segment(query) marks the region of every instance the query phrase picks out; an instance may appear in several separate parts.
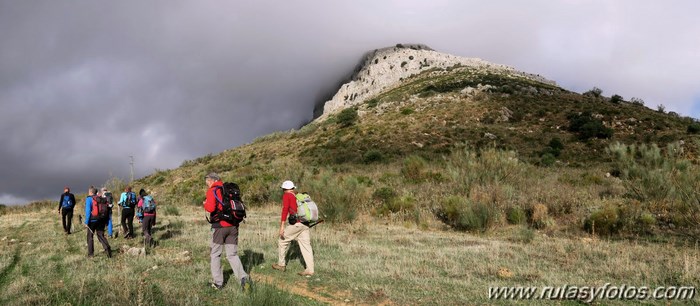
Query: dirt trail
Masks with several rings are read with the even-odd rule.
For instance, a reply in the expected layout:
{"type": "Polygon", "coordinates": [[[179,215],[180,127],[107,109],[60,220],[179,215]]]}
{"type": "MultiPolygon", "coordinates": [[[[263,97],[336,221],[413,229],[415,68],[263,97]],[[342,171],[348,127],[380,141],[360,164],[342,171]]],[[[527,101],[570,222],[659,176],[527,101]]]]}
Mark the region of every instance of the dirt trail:
{"type": "MultiPolygon", "coordinates": [[[[277,287],[279,289],[301,296],[332,305],[371,305],[369,304],[356,301],[350,299],[350,294],[342,292],[330,292],[327,290],[323,290],[324,295],[311,291],[306,288],[291,285],[280,282],[269,275],[258,274],[254,276],[253,280],[277,287]],[[331,296],[329,298],[325,295],[331,296]]],[[[372,303],[372,305],[392,305],[394,304],[387,300],[379,303],[372,303]]]]}

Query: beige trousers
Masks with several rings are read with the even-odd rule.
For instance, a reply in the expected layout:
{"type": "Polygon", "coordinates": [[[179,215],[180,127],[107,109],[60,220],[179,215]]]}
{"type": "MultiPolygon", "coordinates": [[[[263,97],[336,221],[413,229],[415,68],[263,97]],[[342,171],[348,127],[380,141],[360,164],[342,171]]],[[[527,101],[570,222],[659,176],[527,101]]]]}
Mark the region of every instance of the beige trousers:
{"type": "Polygon", "coordinates": [[[286,266],[285,257],[290,245],[291,241],[296,240],[300,248],[304,261],[306,264],[306,272],[314,273],[314,265],[313,252],[310,241],[310,228],[304,224],[296,223],[297,224],[287,226],[284,231],[284,239],[278,239],[278,250],[279,252],[278,265],[282,266],[286,266]]]}

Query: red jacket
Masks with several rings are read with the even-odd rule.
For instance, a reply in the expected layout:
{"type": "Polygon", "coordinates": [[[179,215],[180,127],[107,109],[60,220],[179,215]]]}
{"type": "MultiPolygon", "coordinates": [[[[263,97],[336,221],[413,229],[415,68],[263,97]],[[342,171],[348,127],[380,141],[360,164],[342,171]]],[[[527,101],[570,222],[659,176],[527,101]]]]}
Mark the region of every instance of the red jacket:
{"type": "MultiPolygon", "coordinates": [[[[290,215],[296,215],[297,213],[297,204],[296,197],[293,193],[289,193],[285,192],[283,195],[282,201],[283,206],[281,218],[281,221],[286,221],[289,214],[290,215]]],[[[299,222],[301,221],[297,221],[297,223],[299,222]]]]}
{"type": "MultiPolygon", "coordinates": [[[[220,200],[223,199],[222,195],[223,185],[223,181],[215,181],[212,185],[206,192],[206,199],[204,204],[204,208],[207,212],[212,213],[218,208],[219,210],[223,209],[222,205],[217,201],[214,194],[215,190],[216,190],[216,195],[220,200]],[[220,189],[216,189],[218,186],[220,189]]],[[[219,223],[220,227],[230,227],[235,225],[229,223],[225,221],[221,221],[217,223],[219,223]]],[[[215,222],[212,226],[216,225],[215,222]]]]}

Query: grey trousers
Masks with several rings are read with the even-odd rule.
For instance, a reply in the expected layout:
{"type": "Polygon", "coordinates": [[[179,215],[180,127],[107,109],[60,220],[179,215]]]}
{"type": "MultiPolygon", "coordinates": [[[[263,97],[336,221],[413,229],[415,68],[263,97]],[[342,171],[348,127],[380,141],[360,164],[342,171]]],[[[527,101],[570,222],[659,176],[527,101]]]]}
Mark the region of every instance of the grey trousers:
{"type": "Polygon", "coordinates": [[[214,243],[214,237],[218,235],[217,231],[226,231],[230,228],[219,228],[213,230],[215,231],[210,244],[211,249],[210,258],[210,264],[213,281],[216,285],[223,285],[223,276],[221,264],[221,255],[224,248],[226,252],[226,257],[230,264],[237,280],[239,281],[243,278],[248,276],[244,270],[242,263],[237,253],[237,244],[222,244],[214,243]]]}

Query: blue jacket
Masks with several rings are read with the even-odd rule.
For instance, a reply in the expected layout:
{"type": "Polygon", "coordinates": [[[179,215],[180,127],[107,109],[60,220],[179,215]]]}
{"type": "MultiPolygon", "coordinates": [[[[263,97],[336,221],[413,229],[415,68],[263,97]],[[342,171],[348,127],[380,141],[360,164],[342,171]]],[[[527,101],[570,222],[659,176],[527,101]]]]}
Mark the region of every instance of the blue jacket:
{"type": "Polygon", "coordinates": [[[95,222],[98,220],[91,220],[91,215],[93,200],[92,196],[88,196],[86,197],[85,214],[85,224],[88,225],[90,221],[91,222],[95,222]]]}
{"type": "MultiPolygon", "coordinates": [[[[91,222],[95,222],[98,220],[91,220],[92,203],[93,201],[92,196],[88,196],[86,199],[86,203],[85,214],[86,218],[85,223],[87,225],[91,222]]],[[[110,213],[108,222],[107,226],[108,233],[111,237],[113,231],[112,218],[112,214],[110,213]]]]}

